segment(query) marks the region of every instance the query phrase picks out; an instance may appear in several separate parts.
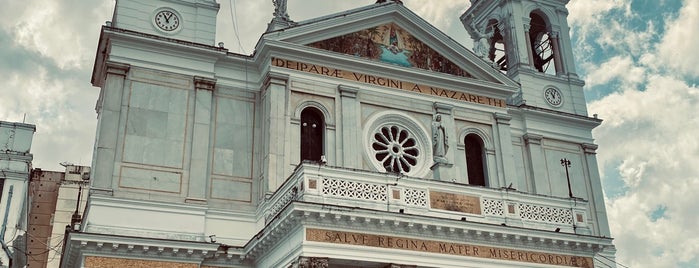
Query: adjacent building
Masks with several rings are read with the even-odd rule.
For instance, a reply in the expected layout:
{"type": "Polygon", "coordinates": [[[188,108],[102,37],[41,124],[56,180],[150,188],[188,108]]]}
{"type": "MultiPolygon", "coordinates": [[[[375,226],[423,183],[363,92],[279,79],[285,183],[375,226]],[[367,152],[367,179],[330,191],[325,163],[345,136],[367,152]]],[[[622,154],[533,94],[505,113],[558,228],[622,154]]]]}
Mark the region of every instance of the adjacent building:
{"type": "Polygon", "coordinates": [[[576,73],[567,20],[566,0],[474,1],[460,19],[477,45],[468,50],[424,20],[399,1],[385,1],[297,23],[286,13],[286,0],[275,0],[274,16],[251,56],[232,53],[215,41],[218,4],[211,0],[117,0],[112,21],[102,28],[92,78],[93,85],[101,89],[96,108],[98,122],[87,204],[84,214],[66,233],[61,267],[565,267],[614,267],[614,248],[609,230],[595,152],[597,148],[591,133],[602,121],[587,114],[582,82],[576,73]]]}
{"type": "Polygon", "coordinates": [[[32,170],[29,186],[29,196],[30,208],[28,212],[27,243],[26,251],[27,255],[27,267],[59,267],[61,258],[63,244],[67,229],[71,230],[78,229],[82,214],[85,207],[85,201],[89,187],[89,177],[90,167],[74,165],[66,162],[64,171],[49,171],[36,168],[32,170]]]}
{"type": "Polygon", "coordinates": [[[25,233],[27,226],[27,195],[33,156],[31,152],[31,147],[33,135],[36,130],[35,126],[30,124],[0,121],[0,215],[1,219],[0,224],[0,243],[2,250],[0,250],[0,267],[23,267],[26,262],[25,248],[27,239],[25,233]]]}

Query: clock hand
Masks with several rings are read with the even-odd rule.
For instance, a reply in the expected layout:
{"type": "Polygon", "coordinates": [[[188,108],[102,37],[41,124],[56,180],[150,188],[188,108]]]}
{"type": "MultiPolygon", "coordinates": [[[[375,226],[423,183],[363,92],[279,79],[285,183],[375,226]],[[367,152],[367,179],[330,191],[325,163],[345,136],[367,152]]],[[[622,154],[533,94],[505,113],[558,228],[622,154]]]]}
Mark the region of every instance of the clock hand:
{"type": "Polygon", "coordinates": [[[169,23],[169,19],[171,18],[173,14],[171,12],[168,17],[167,15],[163,16],[165,17],[166,23],[169,23]]]}

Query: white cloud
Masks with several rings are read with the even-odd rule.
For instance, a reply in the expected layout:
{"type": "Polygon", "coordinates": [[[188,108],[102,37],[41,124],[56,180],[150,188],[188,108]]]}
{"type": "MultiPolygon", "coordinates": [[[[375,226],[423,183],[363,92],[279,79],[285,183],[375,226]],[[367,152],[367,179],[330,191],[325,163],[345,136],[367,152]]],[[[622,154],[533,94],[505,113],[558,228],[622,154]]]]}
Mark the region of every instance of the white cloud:
{"type": "Polygon", "coordinates": [[[600,20],[600,18],[610,11],[616,9],[621,9],[625,10],[627,14],[631,13],[630,8],[631,0],[578,0],[576,1],[571,1],[567,6],[569,13],[568,19],[570,25],[577,25],[581,26],[588,25],[596,25],[600,20]]]}
{"type": "MultiPolygon", "coordinates": [[[[230,5],[230,0],[220,0],[221,7],[217,21],[217,39],[223,41],[229,50],[242,53],[251,54],[260,35],[266,30],[267,24],[272,19],[273,7],[271,1],[237,1],[234,6],[230,5]],[[238,23],[239,38],[235,36],[234,21],[238,23]],[[238,38],[244,50],[239,49],[238,38]]],[[[419,0],[405,0],[404,5],[442,31],[447,32],[450,26],[454,24],[461,24],[458,18],[471,4],[462,0],[447,0],[433,1],[427,4],[419,0]]],[[[359,0],[349,1],[288,1],[288,13],[291,19],[297,22],[373,4],[375,2],[359,0]]],[[[460,39],[454,36],[455,39],[460,39]]]]}
{"type": "Polygon", "coordinates": [[[94,141],[95,117],[94,106],[99,90],[89,84],[90,74],[99,35],[99,27],[111,16],[113,1],[66,0],[56,1],[28,0],[30,1],[3,1],[0,11],[0,70],[3,77],[0,81],[0,86],[3,90],[3,98],[0,98],[0,119],[35,124],[37,129],[33,139],[32,150],[34,157],[33,165],[42,169],[62,170],[58,163],[64,161],[68,161],[89,166],[93,143],[84,141],[94,141]]]}
{"type": "Polygon", "coordinates": [[[645,81],[645,68],[640,67],[635,65],[634,61],[628,56],[615,56],[601,64],[597,64],[589,63],[583,64],[587,69],[591,70],[586,77],[586,82],[588,87],[606,84],[616,79],[620,80],[624,86],[620,89],[636,89],[637,85],[645,81]]]}
{"type": "Polygon", "coordinates": [[[113,1],[49,1],[32,0],[28,1],[16,1],[4,12],[0,24],[4,30],[13,33],[16,43],[28,49],[39,52],[43,56],[53,59],[60,68],[79,68],[91,65],[93,59],[97,41],[94,37],[99,28],[105,21],[104,17],[109,14],[113,8],[113,1]]]}
{"type": "Polygon", "coordinates": [[[699,238],[699,233],[690,230],[695,230],[699,219],[695,206],[699,201],[699,196],[693,194],[699,191],[699,167],[694,163],[699,157],[699,143],[695,136],[699,131],[699,115],[696,109],[699,104],[699,88],[687,86],[684,81],[668,76],[650,75],[643,91],[631,90],[614,93],[590,104],[590,110],[599,114],[605,121],[594,133],[600,146],[598,157],[601,166],[615,165],[618,161],[623,161],[616,168],[628,188],[628,192],[622,196],[608,201],[608,210],[613,237],[618,248],[618,261],[629,267],[676,267],[681,262],[688,262],[699,256],[699,247],[695,246],[699,238]],[[665,214],[654,222],[649,215],[659,206],[667,207],[665,214]]]}
{"type": "Polygon", "coordinates": [[[36,65],[31,73],[14,73],[9,79],[0,81],[0,88],[13,89],[4,95],[10,98],[0,98],[0,119],[21,122],[26,117],[26,123],[35,124],[36,128],[32,145],[32,151],[34,155],[33,167],[54,170],[62,170],[58,163],[68,161],[77,164],[90,165],[93,142],[84,142],[94,140],[94,130],[96,126],[95,112],[93,108],[99,90],[91,87],[83,79],[89,76],[84,72],[82,76],[70,77],[62,77],[50,74],[44,66],[36,65]]]}
{"type": "Polygon", "coordinates": [[[699,1],[693,0],[685,0],[679,15],[677,18],[670,18],[666,25],[665,34],[662,41],[658,47],[659,53],[656,64],[663,66],[670,66],[674,70],[686,75],[695,77],[699,77],[699,57],[697,57],[696,49],[699,48],[699,36],[697,33],[699,29],[699,1]]]}
{"type": "Polygon", "coordinates": [[[431,1],[428,5],[422,0],[405,0],[404,3],[407,7],[439,29],[446,29],[450,24],[455,23],[461,25],[459,18],[466,10],[470,6],[469,2],[461,0],[449,0],[431,1]]]}

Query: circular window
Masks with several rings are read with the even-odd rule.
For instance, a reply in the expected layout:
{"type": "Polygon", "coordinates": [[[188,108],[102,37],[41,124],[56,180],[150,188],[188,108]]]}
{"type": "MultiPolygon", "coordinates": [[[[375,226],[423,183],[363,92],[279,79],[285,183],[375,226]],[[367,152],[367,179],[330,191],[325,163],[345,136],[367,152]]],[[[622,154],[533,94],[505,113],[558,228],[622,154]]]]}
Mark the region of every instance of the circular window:
{"type": "Polygon", "coordinates": [[[384,125],[374,135],[372,142],[372,147],[374,151],[375,159],[380,162],[387,172],[393,172],[408,173],[417,165],[418,157],[420,153],[415,140],[408,131],[400,126],[394,125],[384,125]]]}
{"type": "Polygon", "coordinates": [[[430,155],[429,146],[423,146],[428,143],[426,131],[417,125],[414,120],[408,118],[407,116],[395,114],[388,114],[384,112],[374,116],[367,122],[369,127],[365,129],[365,135],[366,155],[369,159],[369,161],[378,171],[399,173],[414,176],[420,176],[425,175],[427,168],[427,160],[426,156],[430,155]]]}

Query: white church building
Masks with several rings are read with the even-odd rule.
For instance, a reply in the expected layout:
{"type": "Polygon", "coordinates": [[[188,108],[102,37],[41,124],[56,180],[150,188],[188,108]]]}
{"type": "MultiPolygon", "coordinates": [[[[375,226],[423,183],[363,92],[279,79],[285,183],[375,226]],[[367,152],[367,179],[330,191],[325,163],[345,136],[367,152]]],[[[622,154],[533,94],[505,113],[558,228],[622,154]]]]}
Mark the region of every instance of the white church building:
{"type": "Polygon", "coordinates": [[[591,132],[602,120],[588,114],[581,79],[577,76],[567,20],[566,0],[473,0],[460,19],[476,45],[467,49],[411,11],[400,1],[368,1],[366,6],[305,21],[292,21],[286,9],[286,0],[276,0],[273,18],[251,55],[236,54],[215,43],[216,21],[219,5],[213,0],[117,0],[112,21],[102,27],[91,83],[101,89],[96,106],[98,118],[89,196],[84,214],[67,230],[61,267],[340,267],[586,267],[614,267],[615,249],[611,237],[596,158],[596,147],[591,132]]]}

